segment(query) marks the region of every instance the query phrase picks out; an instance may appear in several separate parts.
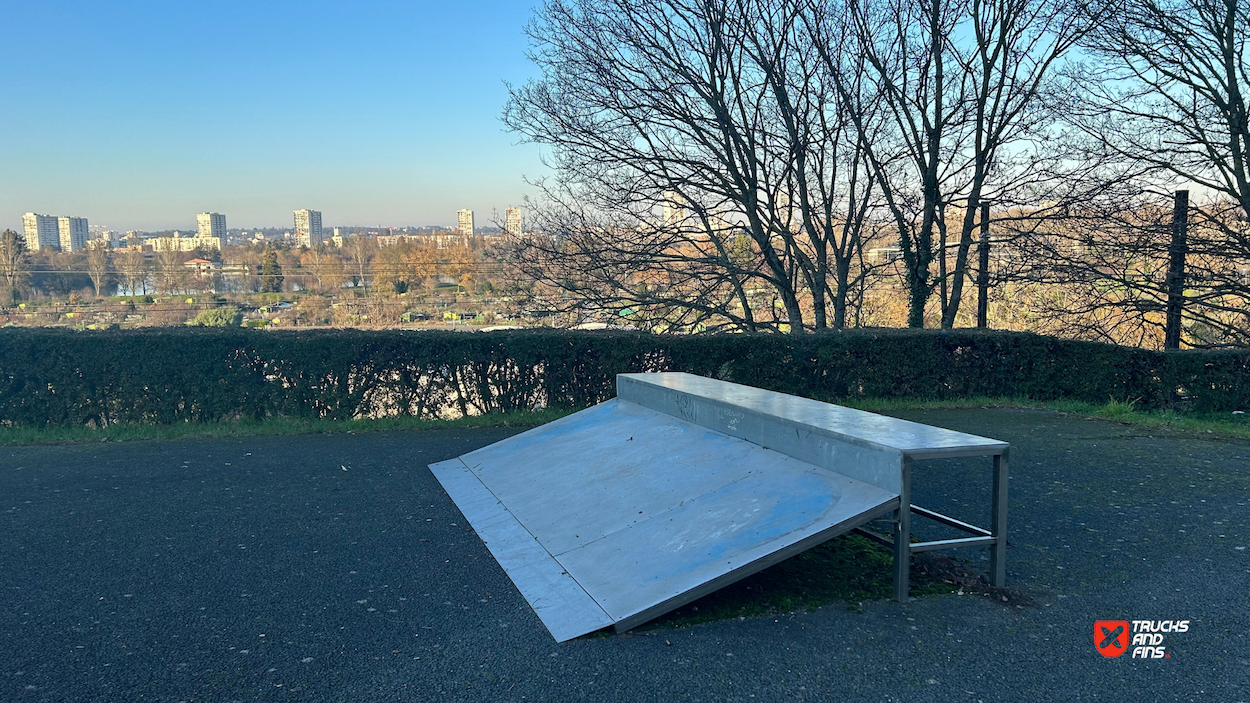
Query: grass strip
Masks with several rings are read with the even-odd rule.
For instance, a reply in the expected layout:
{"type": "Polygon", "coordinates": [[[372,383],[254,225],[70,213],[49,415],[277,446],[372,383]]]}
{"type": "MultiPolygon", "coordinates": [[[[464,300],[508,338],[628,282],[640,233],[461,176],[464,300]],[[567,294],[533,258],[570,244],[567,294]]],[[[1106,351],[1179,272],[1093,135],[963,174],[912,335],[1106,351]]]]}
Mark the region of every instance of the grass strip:
{"type": "MultiPolygon", "coordinates": [[[[329,420],[280,417],[217,423],[182,423],[174,425],[124,425],[98,429],[88,427],[0,428],[0,445],[58,444],[79,442],[160,440],[205,437],[231,437],[405,430],[458,429],[493,427],[534,427],[554,420],[573,412],[562,410],[540,410],[509,413],[497,413],[449,420],[403,417],[351,420],[329,420]]],[[[1024,398],[976,397],[934,401],[907,399],[864,399],[838,402],[849,407],[888,414],[892,411],[975,408],[1019,408],[1045,410],[1124,423],[1167,434],[1185,436],[1214,436],[1250,439],[1250,414],[1208,414],[1136,410],[1134,404],[1113,401],[1100,405],[1076,401],[1037,401],[1024,398]]]]}
{"type": "Polygon", "coordinates": [[[864,410],[887,414],[894,411],[940,409],[992,408],[1017,408],[1053,411],[1066,414],[1113,421],[1175,435],[1188,436],[1216,435],[1224,437],[1250,439],[1250,414],[1177,412],[1173,410],[1137,410],[1132,402],[1109,401],[1103,405],[1071,400],[1039,401],[1022,398],[1003,398],[975,397],[932,401],[900,399],[870,399],[843,401],[839,404],[864,410]]]}
{"type": "Polygon", "coordinates": [[[366,432],[408,430],[459,429],[495,427],[534,427],[568,415],[569,411],[541,410],[528,412],[498,413],[448,420],[402,417],[350,420],[307,419],[282,417],[216,423],[190,422],[171,425],[118,425],[100,429],[86,427],[8,428],[0,427],[0,445],[28,445],[112,441],[170,440],[175,439],[366,432]]]}

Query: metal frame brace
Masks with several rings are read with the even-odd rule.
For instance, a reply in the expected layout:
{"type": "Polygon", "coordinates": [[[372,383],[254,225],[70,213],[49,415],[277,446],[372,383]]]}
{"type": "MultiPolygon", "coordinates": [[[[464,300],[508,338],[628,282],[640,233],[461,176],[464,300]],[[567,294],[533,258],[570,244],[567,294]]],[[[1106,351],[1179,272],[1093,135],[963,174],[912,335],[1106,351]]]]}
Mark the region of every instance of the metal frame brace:
{"type": "Polygon", "coordinates": [[[985,529],[910,503],[910,487],[913,458],[905,454],[902,467],[902,487],[898,506],[908,505],[908,510],[894,509],[893,534],[887,537],[862,527],[853,528],[853,532],[889,547],[894,550],[894,596],[901,603],[909,600],[909,578],[910,558],[912,553],[953,548],[988,545],[991,553],[990,582],[994,587],[1005,586],[1007,541],[1006,531],[1009,449],[993,454],[993,484],[992,488],[991,529],[985,529]],[[970,537],[921,542],[910,542],[912,514],[923,517],[974,535],[970,537]]]}

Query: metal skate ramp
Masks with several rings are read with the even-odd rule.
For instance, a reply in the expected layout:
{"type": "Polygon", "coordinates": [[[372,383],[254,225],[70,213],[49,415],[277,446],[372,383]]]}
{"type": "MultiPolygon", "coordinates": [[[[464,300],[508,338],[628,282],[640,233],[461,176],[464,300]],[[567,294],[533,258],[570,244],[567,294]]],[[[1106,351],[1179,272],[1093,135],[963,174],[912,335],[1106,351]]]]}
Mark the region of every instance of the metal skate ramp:
{"type": "Polygon", "coordinates": [[[987,545],[991,550],[991,582],[1001,586],[1005,580],[1007,443],[779,393],[682,373],[619,374],[615,399],[430,468],[557,641],[564,641],[611,625],[624,631],[852,529],[893,548],[896,599],[908,600],[908,562],[913,551],[987,545]],[[963,456],[993,456],[993,531],[909,504],[912,461],[963,456]],[[973,537],[927,542],[910,542],[910,520],[913,513],[969,533],[973,537]],[[859,527],[893,511],[894,535],[886,537],[859,527]]]}
{"type": "Polygon", "coordinates": [[[897,508],[897,494],[629,401],[616,399],[430,468],[558,642],[612,625],[626,630],[897,508]]]}

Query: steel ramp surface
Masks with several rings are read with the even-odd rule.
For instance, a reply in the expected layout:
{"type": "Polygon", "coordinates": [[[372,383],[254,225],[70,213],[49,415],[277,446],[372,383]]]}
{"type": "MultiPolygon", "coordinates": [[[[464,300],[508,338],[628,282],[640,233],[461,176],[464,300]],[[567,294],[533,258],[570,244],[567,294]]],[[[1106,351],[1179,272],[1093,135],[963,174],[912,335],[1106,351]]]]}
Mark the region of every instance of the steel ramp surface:
{"type": "Polygon", "coordinates": [[[430,468],[556,640],[563,641],[612,625],[619,630],[629,629],[898,508],[899,495],[763,447],[628,401],[615,399],[430,468]]]}

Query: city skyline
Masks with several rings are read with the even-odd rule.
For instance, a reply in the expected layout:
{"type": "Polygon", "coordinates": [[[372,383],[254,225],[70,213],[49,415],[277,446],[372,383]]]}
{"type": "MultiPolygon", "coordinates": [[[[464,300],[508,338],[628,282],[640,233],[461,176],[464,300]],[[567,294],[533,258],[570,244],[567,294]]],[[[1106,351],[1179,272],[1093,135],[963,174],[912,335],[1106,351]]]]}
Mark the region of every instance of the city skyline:
{"type": "Polygon", "coordinates": [[[11,229],[24,235],[31,250],[38,250],[42,241],[44,247],[59,248],[63,245],[62,229],[69,225],[64,220],[72,221],[75,234],[81,232],[87,241],[100,237],[105,231],[120,235],[129,232],[182,232],[198,236],[218,236],[225,231],[272,230],[285,230],[296,236],[321,233],[323,239],[329,239],[328,231],[347,228],[363,230],[439,228],[454,231],[462,231],[467,223],[474,231],[511,230],[512,223],[516,223],[518,232],[525,208],[518,206],[509,206],[504,208],[492,208],[492,215],[483,222],[477,222],[472,209],[458,209],[449,222],[427,222],[381,223],[377,222],[322,224],[322,211],[309,209],[296,209],[292,218],[289,214],[285,223],[226,225],[226,213],[203,211],[187,217],[177,226],[154,228],[128,227],[96,222],[92,216],[82,217],[39,214],[29,210],[21,215],[17,226],[0,226],[0,230],[11,229]]]}
{"type": "Polygon", "coordinates": [[[155,231],[195,228],[187,213],[218,211],[252,227],[290,226],[292,207],[314,202],[336,222],[411,223],[454,227],[457,208],[474,209],[482,220],[531,194],[523,178],[545,174],[536,146],[519,145],[498,120],[508,93],[505,83],[522,84],[536,73],[524,54],[527,44],[523,29],[535,3],[471,0],[448,7],[440,3],[374,3],[311,7],[280,2],[259,5],[228,2],[208,8],[134,1],[104,7],[77,1],[20,4],[7,15],[15,26],[56,27],[65,49],[43,52],[37,32],[16,34],[0,90],[20,98],[21,109],[1,112],[0,227],[21,231],[25,212],[78,212],[111,229],[155,231]],[[317,39],[310,43],[280,41],[294,31],[317,39]],[[465,26],[491,41],[464,43],[465,26]],[[200,39],[212,35],[211,51],[200,39]]]}

